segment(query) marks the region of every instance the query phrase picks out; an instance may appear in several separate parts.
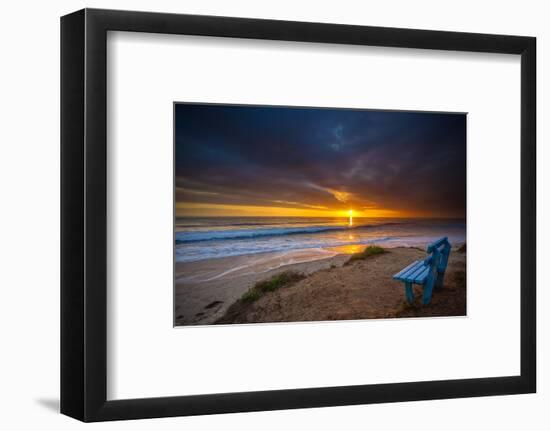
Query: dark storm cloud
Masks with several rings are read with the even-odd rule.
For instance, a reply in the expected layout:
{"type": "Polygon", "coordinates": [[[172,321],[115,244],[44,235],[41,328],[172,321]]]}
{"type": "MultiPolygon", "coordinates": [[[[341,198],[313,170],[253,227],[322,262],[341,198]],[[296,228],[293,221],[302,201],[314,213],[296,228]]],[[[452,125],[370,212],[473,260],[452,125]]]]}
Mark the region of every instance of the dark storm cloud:
{"type": "Polygon", "coordinates": [[[298,207],[357,208],[379,208],[436,216],[464,216],[466,204],[466,115],[460,114],[418,113],[328,109],[178,104],[175,109],[176,165],[177,201],[238,205],[276,205],[298,207]]]}

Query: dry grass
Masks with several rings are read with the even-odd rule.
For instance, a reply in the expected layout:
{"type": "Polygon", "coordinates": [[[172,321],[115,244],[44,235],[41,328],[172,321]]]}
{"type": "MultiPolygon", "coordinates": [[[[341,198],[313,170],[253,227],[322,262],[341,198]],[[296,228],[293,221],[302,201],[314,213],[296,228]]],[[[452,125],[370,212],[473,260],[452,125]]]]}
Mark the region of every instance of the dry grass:
{"type": "Polygon", "coordinates": [[[263,280],[257,283],[251,288],[243,294],[239,301],[233,304],[222,317],[214,323],[234,323],[235,318],[239,315],[244,313],[249,306],[267,293],[276,291],[281,288],[290,286],[307,277],[303,274],[295,271],[287,271],[277,274],[266,280],[263,280]]]}
{"type": "Polygon", "coordinates": [[[254,301],[258,299],[266,293],[274,291],[282,287],[284,287],[301,280],[306,277],[303,274],[292,271],[285,271],[270,278],[257,283],[242,296],[240,300],[247,302],[254,301]]]}
{"type": "Polygon", "coordinates": [[[363,260],[370,258],[377,255],[383,254],[389,251],[381,247],[373,245],[366,247],[362,252],[352,254],[349,259],[344,265],[348,265],[356,261],[363,260]]]}

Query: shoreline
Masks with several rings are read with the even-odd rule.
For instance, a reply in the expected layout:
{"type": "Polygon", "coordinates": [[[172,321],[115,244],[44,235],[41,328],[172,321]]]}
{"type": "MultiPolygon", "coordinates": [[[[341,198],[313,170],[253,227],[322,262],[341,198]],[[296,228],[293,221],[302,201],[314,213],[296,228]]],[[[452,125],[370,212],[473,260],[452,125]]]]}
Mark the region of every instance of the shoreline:
{"type": "MultiPolygon", "coordinates": [[[[331,272],[339,272],[338,277],[331,283],[340,286],[341,280],[349,278],[348,285],[364,284],[365,280],[361,281],[362,273],[357,274],[350,268],[355,267],[360,263],[343,267],[352,254],[360,251],[367,246],[349,248],[326,250],[300,250],[284,253],[264,253],[260,255],[245,255],[219,258],[193,262],[176,262],[175,273],[174,312],[175,326],[200,325],[208,325],[214,323],[225,315],[228,309],[240,299],[242,295],[257,283],[282,272],[293,271],[304,274],[306,279],[298,285],[306,285],[313,280],[318,288],[326,292],[331,291],[332,286],[329,280],[333,278],[331,272]]],[[[372,291],[373,297],[384,296],[388,293],[387,283],[392,285],[390,302],[395,309],[395,299],[399,298],[399,304],[403,296],[403,288],[395,288],[401,285],[390,277],[407,263],[426,256],[424,250],[414,246],[385,248],[388,252],[384,258],[382,268],[378,268],[378,280],[367,283],[381,285],[372,291]]],[[[290,303],[287,307],[287,317],[269,315],[265,313],[251,319],[261,319],[254,323],[268,321],[286,321],[321,320],[313,315],[300,313],[293,317],[291,310],[297,308],[290,303]],[[276,320],[280,318],[292,320],[276,320]]],[[[340,310],[336,315],[338,319],[347,319],[345,310],[340,310]]],[[[452,249],[450,264],[457,252],[459,244],[452,249]]],[[[367,314],[372,315],[372,307],[367,306],[364,310],[370,310],[367,314]]],[[[306,303],[300,306],[311,309],[306,303]]],[[[360,262],[362,266],[370,262],[360,262]]],[[[381,260],[378,256],[372,261],[381,260]]],[[[463,265],[465,270],[465,252],[463,265]]],[[[359,289],[359,295],[365,294],[359,289]]],[[[368,271],[368,266],[362,270],[368,271]]]]}

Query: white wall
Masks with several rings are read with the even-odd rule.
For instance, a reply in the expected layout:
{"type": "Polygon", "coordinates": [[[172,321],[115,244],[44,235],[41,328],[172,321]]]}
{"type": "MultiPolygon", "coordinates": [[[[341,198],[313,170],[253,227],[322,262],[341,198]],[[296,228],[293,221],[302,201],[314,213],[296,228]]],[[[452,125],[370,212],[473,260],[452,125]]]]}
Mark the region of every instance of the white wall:
{"type": "MultiPolygon", "coordinates": [[[[550,28],[544,2],[527,0],[517,2],[464,0],[452,3],[425,0],[372,2],[279,0],[275,1],[211,0],[176,2],[165,0],[84,1],[54,0],[49,2],[25,1],[5,3],[2,7],[0,89],[1,116],[0,131],[0,203],[0,293],[1,352],[0,357],[0,424],[7,429],[27,428],[32,426],[65,429],[83,425],[58,414],[59,306],[59,16],[87,6],[123,9],[238,16],[478,32],[531,35],[538,37],[538,55],[539,229],[539,270],[549,263],[549,253],[542,245],[550,242],[550,229],[541,222],[550,216],[549,173],[542,171],[542,165],[550,165],[550,152],[540,144],[549,139],[545,105],[550,99],[550,88],[543,76],[549,74],[550,49],[550,28]]],[[[550,276],[540,271],[538,279],[539,389],[536,395],[483,398],[213,416],[139,421],[94,425],[100,429],[115,426],[130,429],[197,429],[307,429],[393,429],[454,430],[485,427],[514,430],[522,427],[529,430],[546,429],[550,426],[550,374],[545,364],[550,363],[549,340],[550,319],[547,310],[550,298],[544,287],[550,282],[550,276]]]]}

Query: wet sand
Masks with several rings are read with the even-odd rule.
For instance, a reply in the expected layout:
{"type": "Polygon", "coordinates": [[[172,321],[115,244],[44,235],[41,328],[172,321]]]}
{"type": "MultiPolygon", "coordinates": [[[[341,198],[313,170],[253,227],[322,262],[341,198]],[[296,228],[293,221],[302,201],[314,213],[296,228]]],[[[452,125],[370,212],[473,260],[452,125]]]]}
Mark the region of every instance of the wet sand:
{"type": "MultiPolygon", "coordinates": [[[[176,325],[203,325],[215,323],[253,323],[358,319],[421,316],[449,316],[466,314],[466,253],[462,253],[453,248],[450,258],[443,289],[434,292],[430,306],[424,307],[417,305],[410,307],[405,305],[403,284],[392,279],[392,275],[415,260],[427,256],[422,249],[401,247],[389,249],[387,253],[345,265],[352,250],[326,250],[304,251],[283,255],[279,253],[232,257],[176,264],[175,312],[176,325]],[[306,278],[291,286],[268,293],[242,310],[237,315],[225,316],[229,307],[257,282],[289,269],[305,274],[306,278]]],[[[421,286],[414,289],[418,298],[421,294],[421,286]]]]}

